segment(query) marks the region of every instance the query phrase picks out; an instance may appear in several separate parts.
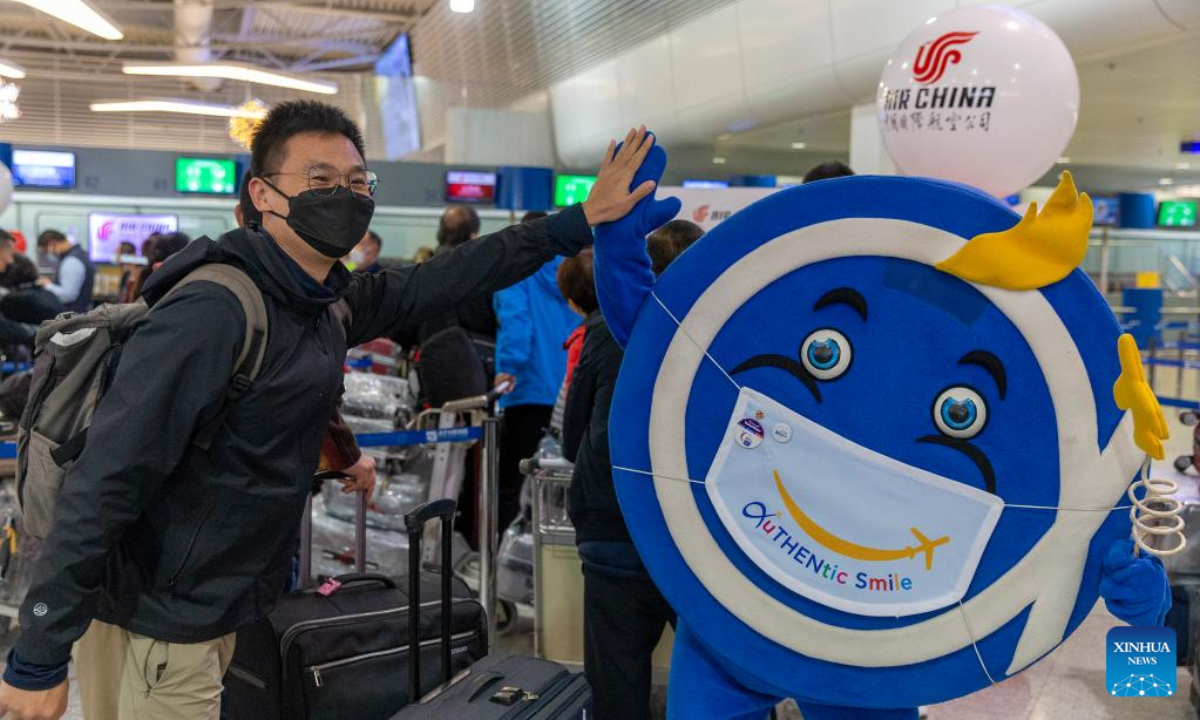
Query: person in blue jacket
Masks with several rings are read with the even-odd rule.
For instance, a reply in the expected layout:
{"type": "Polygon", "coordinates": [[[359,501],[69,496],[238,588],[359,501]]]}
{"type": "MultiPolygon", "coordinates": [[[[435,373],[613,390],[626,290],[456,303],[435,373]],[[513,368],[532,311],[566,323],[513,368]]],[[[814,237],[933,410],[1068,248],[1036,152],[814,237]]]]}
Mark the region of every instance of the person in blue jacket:
{"type": "MultiPolygon", "coordinates": [[[[499,327],[496,342],[496,383],[510,382],[510,390],[498,400],[502,411],[498,521],[500,529],[506,528],[520,512],[520,491],[523,478],[519,470],[519,461],[532,455],[549,424],[555,401],[566,372],[566,352],[562,344],[579,323],[579,317],[568,306],[557,285],[557,273],[561,258],[555,258],[530,277],[494,295],[493,302],[499,327]]],[[[529,212],[522,219],[522,224],[546,215],[545,213],[529,212]]]]}

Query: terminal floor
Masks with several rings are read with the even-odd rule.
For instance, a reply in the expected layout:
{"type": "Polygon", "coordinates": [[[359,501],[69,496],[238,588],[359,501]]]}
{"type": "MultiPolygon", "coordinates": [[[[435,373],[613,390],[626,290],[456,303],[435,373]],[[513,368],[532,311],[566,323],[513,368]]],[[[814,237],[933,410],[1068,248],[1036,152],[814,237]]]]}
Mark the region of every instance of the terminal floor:
{"type": "MultiPolygon", "coordinates": [[[[1104,643],[1106,630],[1118,622],[1099,604],[1079,630],[1051,655],[1025,672],[971,696],[928,708],[928,720],[1140,720],[1152,718],[1156,720],[1193,720],[1198,717],[1189,701],[1190,673],[1185,667],[1177,670],[1178,691],[1170,698],[1114,698],[1106,692],[1104,643]]],[[[509,652],[532,652],[532,635],[527,631],[501,638],[500,649],[509,652]]],[[[79,708],[77,690],[73,685],[70,704],[65,720],[84,720],[79,708]]],[[[778,714],[780,720],[799,720],[801,716],[792,703],[785,703],[778,714]]],[[[665,693],[660,688],[655,694],[656,716],[662,718],[665,693]]],[[[5,655],[16,634],[0,635],[0,653],[5,655]]]]}
{"type": "MultiPolygon", "coordinates": [[[[1105,636],[1109,628],[1120,623],[1106,611],[1101,601],[1072,636],[1052,654],[1031,668],[994,686],[967,697],[927,708],[927,720],[1147,720],[1194,720],[1199,717],[1189,701],[1190,673],[1185,667],[1176,669],[1177,692],[1170,698],[1115,698],[1106,692],[1105,651],[1105,636]]],[[[500,638],[501,650],[518,653],[532,653],[532,634],[522,633],[500,638]]],[[[802,716],[792,702],[781,705],[777,714],[779,720],[800,720],[802,716]]],[[[653,698],[656,719],[665,717],[665,688],[657,688],[653,698]]]]}

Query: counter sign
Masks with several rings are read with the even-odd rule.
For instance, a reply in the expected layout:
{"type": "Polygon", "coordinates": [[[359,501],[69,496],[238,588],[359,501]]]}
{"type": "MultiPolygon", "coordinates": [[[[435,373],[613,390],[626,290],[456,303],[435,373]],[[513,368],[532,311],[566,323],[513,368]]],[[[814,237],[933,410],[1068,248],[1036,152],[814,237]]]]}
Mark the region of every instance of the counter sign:
{"type": "Polygon", "coordinates": [[[1110,629],[1106,639],[1107,666],[1106,671],[1107,689],[1110,695],[1120,697],[1166,697],[1174,694],[1176,677],[1176,636],[1173,629],[1164,627],[1135,627],[1123,626],[1110,629]]]}

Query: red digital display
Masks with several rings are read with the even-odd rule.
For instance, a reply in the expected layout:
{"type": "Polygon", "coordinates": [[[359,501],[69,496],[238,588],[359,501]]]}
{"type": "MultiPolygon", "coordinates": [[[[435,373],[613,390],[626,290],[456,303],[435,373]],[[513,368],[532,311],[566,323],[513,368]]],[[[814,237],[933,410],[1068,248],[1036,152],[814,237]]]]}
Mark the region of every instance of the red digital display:
{"type": "Polygon", "coordinates": [[[446,201],[451,202],[480,203],[493,203],[495,198],[496,182],[496,173],[469,171],[448,171],[446,177],[446,201]]]}

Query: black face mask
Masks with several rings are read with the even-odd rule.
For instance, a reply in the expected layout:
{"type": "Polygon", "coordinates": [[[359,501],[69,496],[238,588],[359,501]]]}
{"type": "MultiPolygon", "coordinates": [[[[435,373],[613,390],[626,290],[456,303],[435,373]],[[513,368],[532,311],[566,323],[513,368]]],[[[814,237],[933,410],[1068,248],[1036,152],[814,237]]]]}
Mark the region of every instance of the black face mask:
{"type": "Polygon", "coordinates": [[[374,200],[370,197],[350,190],[340,184],[330,193],[323,191],[307,190],[294,196],[288,196],[263,177],[264,182],[282,196],[288,199],[289,214],[284,216],[272,210],[265,211],[282,218],[295,233],[314,249],[325,256],[334,259],[343,257],[360,242],[369,227],[374,211],[374,200]]]}

